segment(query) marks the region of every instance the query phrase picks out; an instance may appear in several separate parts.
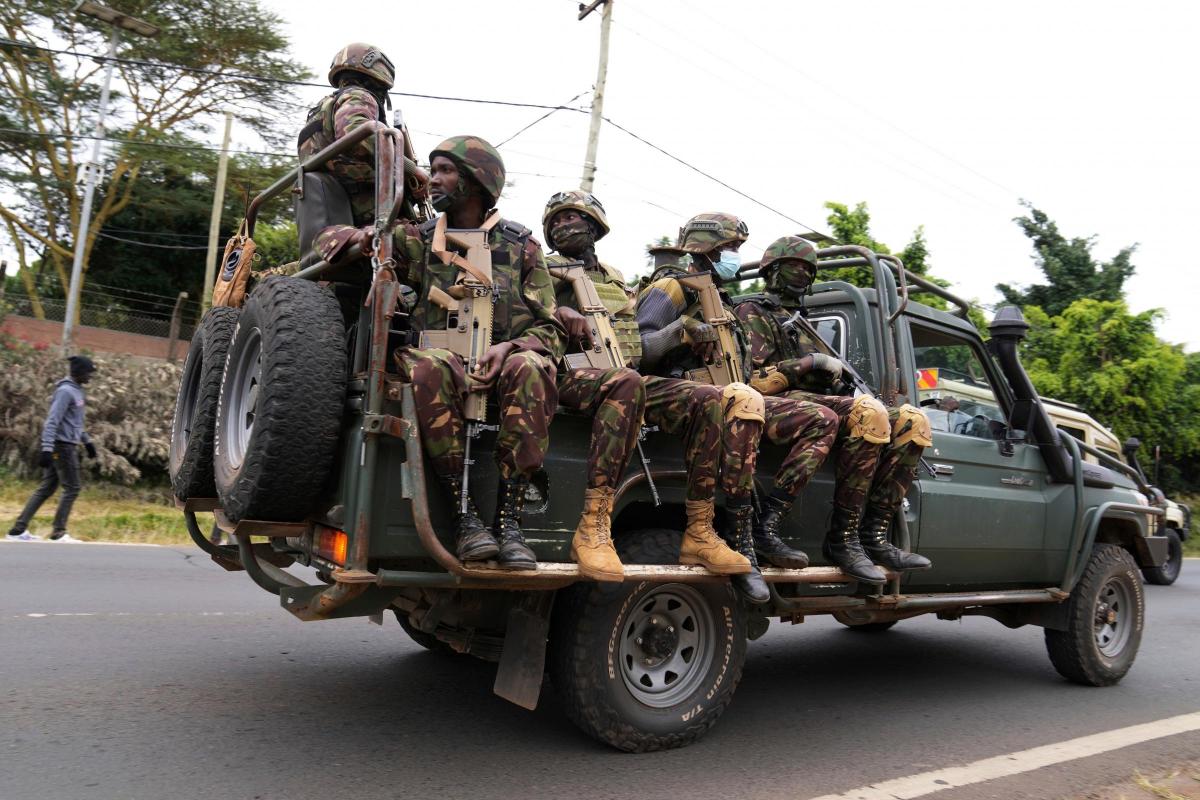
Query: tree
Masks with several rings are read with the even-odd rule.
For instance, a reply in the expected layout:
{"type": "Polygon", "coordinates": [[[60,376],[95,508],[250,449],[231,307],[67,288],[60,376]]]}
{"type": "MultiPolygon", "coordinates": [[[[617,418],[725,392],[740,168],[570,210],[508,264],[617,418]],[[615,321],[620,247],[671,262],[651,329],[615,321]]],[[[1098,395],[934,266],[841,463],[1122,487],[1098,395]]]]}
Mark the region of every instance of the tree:
{"type": "MultiPolygon", "coordinates": [[[[275,115],[295,111],[287,89],[278,82],[303,79],[309,75],[299,64],[283,56],[287,46],[278,17],[262,8],[257,0],[127,0],[113,3],[121,11],[157,24],[164,32],[157,38],[128,37],[120,54],[107,130],[119,143],[110,144],[105,165],[105,190],[98,198],[86,236],[84,259],[87,266],[99,232],[129,206],[151,156],[161,156],[164,146],[189,147],[186,135],[209,131],[207,121],[218,111],[232,110],[240,121],[273,142],[282,141],[274,126],[275,115]]],[[[31,264],[36,253],[66,290],[82,202],[75,189],[80,163],[97,110],[96,78],[104,68],[103,59],[92,60],[51,52],[103,53],[108,36],[107,26],[88,17],[70,14],[73,4],[62,0],[28,0],[0,5],[0,32],[15,43],[0,51],[0,124],[7,132],[0,139],[0,217],[17,249],[23,286],[40,314],[31,264]]]]}
{"type": "MultiPolygon", "coordinates": [[[[831,234],[840,243],[863,246],[879,254],[889,254],[893,252],[887,245],[875,239],[870,231],[870,214],[866,202],[860,202],[852,209],[845,204],[829,201],[824,204],[830,212],[827,219],[831,234]]],[[[907,270],[924,277],[940,286],[950,286],[949,282],[929,275],[929,251],[923,226],[918,226],[911,239],[897,255],[907,270]]],[[[875,279],[869,267],[862,266],[824,269],[817,280],[842,280],[859,287],[874,287],[875,279]]],[[[942,298],[925,293],[913,292],[911,298],[935,308],[944,309],[947,304],[942,298]]]]}
{"type": "MultiPolygon", "coordinates": [[[[1158,309],[1132,314],[1123,300],[1078,299],[1059,316],[1051,317],[1037,305],[1024,309],[1032,331],[1023,346],[1023,362],[1039,394],[1080,404],[1123,439],[1135,435],[1147,446],[1161,445],[1164,456],[1177,464],[1200,457],[1200,358],[1195,354],[1185,356],[1180,347],[1163,342],[1155,335],[1154,325],[1161,313],[1158,309]]],[[[1167,489],[1184,488],[1179,483],[1167,489]]]]}
{"type": "Polygon", "coordinates": [[[1123,248],[1110,261],[1098,263],[1092,254],[1096,236],[1066,238],[1045,212],[1023,201],[1030,214],[1013,219],[1033,244],[1035,250],[1034,261],[1047,279],[1047,283],[1021,288],[1008,284],[997,284],[996,288],[1008,303],[1022,306],[1035,305],[1040,307],[1050,316],[1058,316],[1077,300],[1087,298],[1103,301],[1122,300],[1124,283],[1136,270],[1131,260],[1137,244],[1123,248]]]}

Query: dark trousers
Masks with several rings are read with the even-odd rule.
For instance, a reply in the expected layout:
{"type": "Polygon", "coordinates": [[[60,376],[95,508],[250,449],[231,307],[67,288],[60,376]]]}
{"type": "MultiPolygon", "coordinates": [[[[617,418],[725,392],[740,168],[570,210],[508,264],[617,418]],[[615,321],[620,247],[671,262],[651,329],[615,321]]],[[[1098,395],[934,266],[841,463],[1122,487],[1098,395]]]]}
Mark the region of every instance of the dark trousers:
{"type": "Polygon", "coordinates": [[[63,489],[53,522],[53,533],[66,532],[68,518],[73,504],[81,490],[80,465],[77,444],[59,441],[55,443],[55,458],[52,466],[44,468],[43,479],[28,501],[9,533],[20,534],[26,530],[30,521],[42,505],[61,485],[63,489]]]}

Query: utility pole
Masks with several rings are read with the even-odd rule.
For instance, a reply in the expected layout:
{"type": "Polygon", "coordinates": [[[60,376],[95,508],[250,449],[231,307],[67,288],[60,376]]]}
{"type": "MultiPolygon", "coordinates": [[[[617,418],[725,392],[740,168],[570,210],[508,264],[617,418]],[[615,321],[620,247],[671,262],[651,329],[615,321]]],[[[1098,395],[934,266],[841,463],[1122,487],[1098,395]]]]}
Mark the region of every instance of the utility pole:
{"type": "Polygon", "coordinates": [[[205,313],[211,305],[215,275],[219,230],[223,207],[233,114],[227,110],[225,114],[225,126],[218,167],[210,224],[203,294],[201,306],[201,316],[205,313]]]}
{"type": "Polygon", "coordinates": [[[602,119],[604,95],[608,63],[609,37],[613,4],[614,0],[595,0],[589,5],[580,4],[578,20],[582,20],[600,5],[604,6],[601,22],[599,57],[597,76],[593,94],[589,131],[582,178],[580,186],[583,191],[589,192],[593,190],[599,136],[602,119]]]}
{"type": "Polygon", "coordinates": [[[70,355],[81,286],[84,255],[86,250],[90,220],[96,184],[100,173],[100,155],[105,136],[104,124],[108,106],[116,53],[122,29],[147,37],[157,36],[161,29],[142,20],[128,16],[91,0],[83,0],[74,9],[78,13],[98,19],[112,26],[105,73],[94,134],[95,139],[90,160],[84,165],[86,170],[86,181],[76,238],[71,277],[67,297],[67,304],[63,330],[63,345],[64,355],[70,355]]]}

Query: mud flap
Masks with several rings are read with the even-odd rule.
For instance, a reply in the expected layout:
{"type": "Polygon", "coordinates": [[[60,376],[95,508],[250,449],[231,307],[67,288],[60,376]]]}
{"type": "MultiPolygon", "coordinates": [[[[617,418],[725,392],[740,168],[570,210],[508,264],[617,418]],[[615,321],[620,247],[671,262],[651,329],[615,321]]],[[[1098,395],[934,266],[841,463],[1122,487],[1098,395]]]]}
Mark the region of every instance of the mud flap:
{"type": "Polygon", "coordinates": [[[539,697],[543,678],[548,632],[555,591],[529,591],[522,594],[509,612],[504,642],[494,687],[495,694],[527,710],[535,710],[539,697]]]}

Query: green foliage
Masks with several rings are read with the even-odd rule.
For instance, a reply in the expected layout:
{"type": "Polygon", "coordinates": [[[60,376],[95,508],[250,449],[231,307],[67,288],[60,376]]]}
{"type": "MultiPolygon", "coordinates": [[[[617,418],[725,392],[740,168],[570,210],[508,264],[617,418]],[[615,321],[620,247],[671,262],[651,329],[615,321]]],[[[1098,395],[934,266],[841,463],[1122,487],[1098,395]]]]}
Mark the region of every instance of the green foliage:
{"type": "MultiPolygon", "coordinates": [[[[827,222],[834,238],[841,243],[862,246],[881,254],[889,254],[893,252],[887,245],[875,239],[870,231],[870,215],[866,202],[860,202],[852,209],[845,204],[829,201],[824,204],[829,211],[827,222]]],[[[922,276],[940,286],[950,286],[948,281],[928,275],[930,255],[923,226],[918,226],[911,239],[897,255],[908,270],[922,276]]],[[[841,280],[860,287],[874,287],[875,283],[870,267],[861,267],[823,268],[817,280],[841,280]]],[[[934,308],[945,309],[948,305],[943,299],[926,293],[912,292],[912,299],[934,308]]]]}
{"type": "Polygon", "coordinates": [[[1137,244],[1121,249],[1110,261],[1098,263],[1092,254],[1096,236],[1067,238],[1045,213],[1028,202],[1023,202],[1030,214],[1014,219],[1035,247],[1034,261],[1047,279],[1047,284],[1033,285],[1023,289],[1009,284],[997,284],[996,288],[1008,303],[1022,306],[1037,305],[1051,316],[1061,315],[1076,300],[1087,298],[1104,301],[1117,301],[1123,298],[1123,284],[1136,270],[1131,260],[1137,244]]]}
{"type": "Polygon", "coordinates": [[[254,237],[259,259],[255,269],[269,269],[299,260],[299,238],[296,225],[292,220],[274,225],[259,223],[256,227],[254,237]]]}
{"type": "MultiPolygon", "coordinates": [[[[128,485],[140,479],[165,480],[173,409],[181,366],[158,360],[93,356],[98,368],[87,388],[86,427],[97,445],[98,457],[95,461],[85,459],[83,464],[95,474],[128,485]]],[[[20,476],[31,476],[40,441],[40,435],[55,383],[66,375],[66,365],[56,349],[32,347],[0,333],[0,467],[20,476]]]]}
{"type": "Polygon", "coordinates": [[[1052,317],[1036,305],[1024,309],[1032,328],[1023,348],[1023,363],[1041,395],[1079,404],[1123,439],[1136,435],[1151,452],[1155,445],[1161,446],[1164,457],[1176,466],[1163,479],[1167,491],[1178,491],[1190,484],[1178,465],[1195,463],[1200,454],[1200,357],[1157,339],[1153,327],[1161,312],[1154,310],[1132,314],[1123,300],[1080,299],[1072,303],[1061,315],[1052,317]]]}
{"type": "MultiPolygon", "coordinates": [[[[147,180],[171,175],[184,182],[206,183],[188,172],[212,175],[216,158],[182,168],[186,156],[202,161],[198,154],[154,145],[188,145],[211,133],[214,115],[229,108],[239,121],[275,144],[283,142],[282,120],[300,113],[285,86],[271,79],[294,80],[309,77],[301,65],[288,58],[281,20],[252,0],[112,0],[116,9],[162,27],[162,35],[152,39],[133,35],[123,36],[118,56],[136,61],[116,64],[107,129],[115,138],[135,141],[109,147],[90,226],[86,233],[85,261],[87,265],[105,226],[157,231],[154,218],[139,227],[114,221],[139,199],[147,180]]],[[[82,166],[78,159],[91,149],[71,138],[90,131],[95,118],[104,63],[17,45],[0,49],[0,126],[14,131],[0,138],[0,218],[17,251],[22,285],[40,316],[38,270],[61,287],[66,286],[80,214],[80,194],[75,188],[82,166]]],[[[66,0],[27,0],[21,3],[0,3],[0,36],[23,44],[88,53],[105,52],[108,43],[109,25],[71,12],[75,4],[66,0]]],[[[207,232],[207,223],[188,232],[207,232]]],[[[139,254],[143,266],[150,254],[139,254]]]]}

